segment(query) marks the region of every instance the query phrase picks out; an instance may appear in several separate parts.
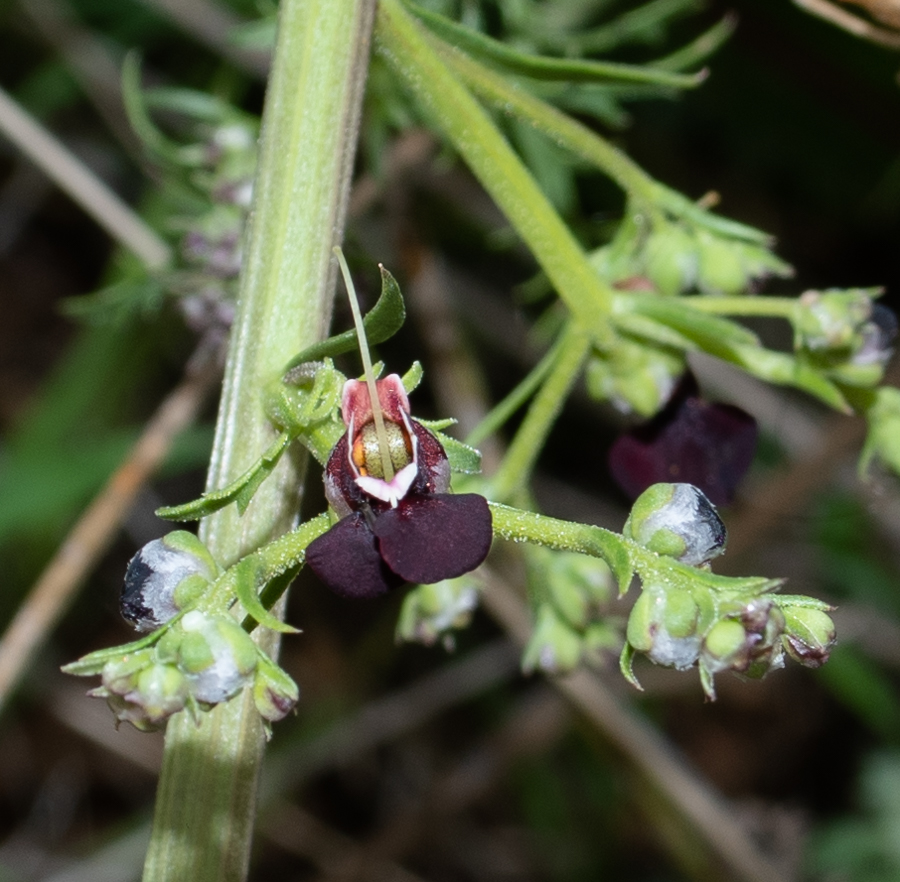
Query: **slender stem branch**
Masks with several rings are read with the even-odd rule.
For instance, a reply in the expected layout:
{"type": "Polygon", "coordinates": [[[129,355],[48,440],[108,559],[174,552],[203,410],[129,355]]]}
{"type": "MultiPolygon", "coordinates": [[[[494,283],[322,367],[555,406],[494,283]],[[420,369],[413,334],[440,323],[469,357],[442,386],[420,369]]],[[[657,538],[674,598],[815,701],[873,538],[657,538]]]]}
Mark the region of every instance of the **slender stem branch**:
{"type": "Polygon", "coordinates": [[[491,481],[490,497],[500,500],[507,500],[518,490],[525,486],[536,461],[571,389],[581,370],[590,347],[590,337],[574,325],[570,325],[564,332],[557,348],[558,357],[546,380],[534,399],[524,420],[511,444],[501,467],[491,481]]]}
{"type": "Polygon", "coordinates": [[[377,24],[378,50],[419,101],[430,117],[440,126],[541,264],[561,298],[584,326],[589,327],[598,338],[607,339],[610,333],[607,320],[610,313],[613,291],[592,268],[580,246],[490,117],[433,48],[432,39],[406,11],[399,0],[380,0],[377,24]]]}
{"type": "Polygon", "coordinates": [[[700,312],[723,315],[773,317],[793,320],[797,312],[798,302],[796,298],[764,296],[755,297],[749,296],[730,297],[704,296],[687,297],[683,301],[693,309],[700,312]]]}
{"type": "Polygon", "coordinates": [[[550,548],[576,552],[601,558],[610,564],[619,559],[625,543],[620,535],[601,527],[562,520],[496,503],[490,503],[494,532],[500,538],[515,542],[526,542],[550,548]]]}
{"type": "Polygon", "coordinates": [[[20,149],[49,177],[108,232],[111,237],[133,253],[151,270],[164,268],[171,260],[171,249],[142,219],[81,161],[17,104],[4,90],[0,89],[0,131],[20,149]]]}
{"type": "MultiPolygon", "coordinates": [[[[323,338],[329,321],[336,270],[331,251],[342,235],[368,58],[375,0],[284,0],[280,9],[279,34],[263,118],[259,166],[254,187],[254,207],[241,283],[240,306],[232,338],[208,483],[210,491],[228,484],[244,471],[272,441],[275,431],[263,413],[262,393],[294,353],[323,338]]],[[[194,882],[232,882],[244,879],[248,868],[257,778],[265,738],[258,714],[247,692],[206,714],[198,727],[184,713],[170,720],[151,843],[143,875],[147,882],[190,879],[194,882]]],[[[224,567],[289,530],[295,522],[304,460],[283,457],[271,478],[262,486],[242,517],[230,506],[204,520],[200,536],[224,567]]],[[[260,639],[270,654],[278,649],[275,634],[260,639]]]]}
{"type": "Polygon", "coordinates": [[[583,331],[571,325],[564,331],[559,344],[559,356],[544,384],[533,400],[524,419],[503,460],[503,464],[491,480],[490,498],[506,500],[526,485],[539,455],[575,381],[580,373],[591,344],[590,339],[583,331]]]}
{"type": "Polygon", "coordinates": [[[560,339],[554,345],[508,395],[486,414],[465,440],[466,444],[477,446],[485,439],[492,435],[509,420],[512,415],[530,398],[545,379],[558,358],[562,340],[560,339]]]}

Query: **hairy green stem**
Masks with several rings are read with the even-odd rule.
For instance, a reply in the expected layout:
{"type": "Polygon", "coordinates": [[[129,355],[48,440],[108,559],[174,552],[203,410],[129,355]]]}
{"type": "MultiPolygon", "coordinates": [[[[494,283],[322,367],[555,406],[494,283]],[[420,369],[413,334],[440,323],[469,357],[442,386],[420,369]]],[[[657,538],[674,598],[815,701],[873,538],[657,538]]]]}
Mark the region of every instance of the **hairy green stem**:
{"type": "Polygon", "coordinates": [[[610,333],[608,324],[613,292],[591,266],[583,250],[490,117],[433,48],[432,39],[410,15],[399,0],[381,0],[378,11],[376,33],[378,50],[421,103],[427,114],[445,133],[540,263],[561,298],[582,324],[601,340],[608,340],[610,333]]]}
{"type": "MultiPolygon", "coordinates": [[[[207,489],[228,485],[270,445],[276,433],[263,413],[262,394],[294,353],[323,337],[329,323],[336,271],[331,249],[339,243],[346,209],[374,11],[374,0],[286,0],[281,4],[278,41],[264,113],[259,164],[254,189],[254,207],[242,276],[239,309],[232,338],[207,489]]],[[[183,713],[170,721],[150,847],[143,879],[201,882],[244,880],[248,868],[258,772],[265,736],[251,697],[244,694],[206,714],[198,727],[183,713]]],[[[204,520],[200,535],[224,567],[289,530],[295,522],[305,459],[284,457],[242,517],[230,506],[204,520]]],[[[263,647],[271,652],[278,648],[274,634],[263,647]]]]}
{"type": "Polygon", "coordinates": [[[489,496],[501,500],[509,500],[516,491],[525,487],[535,463],[581,369],[590,347],[590,337],[576,325],[571,325],[564,331],[558,346],[554,348],[558,356],[546,380],[534,399],[508,450],[501,467],[490,482],[489,496]]]}

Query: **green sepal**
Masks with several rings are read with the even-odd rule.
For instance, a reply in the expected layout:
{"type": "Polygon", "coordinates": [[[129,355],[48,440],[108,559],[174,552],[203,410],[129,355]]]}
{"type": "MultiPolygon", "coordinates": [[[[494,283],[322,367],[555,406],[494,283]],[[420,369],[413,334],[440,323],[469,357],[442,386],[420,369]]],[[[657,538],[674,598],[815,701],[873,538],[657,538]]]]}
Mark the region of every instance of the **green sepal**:
{"type": "Polygon", "coordinates": [[[459,421],[452,417],[433,420],[427,420],[416,417],[414,419],[433,433],[441,432],[445,429],[457,424],[459,421]]]}
{"type": "MultiPolygon", "coordinates": [[[[369,345],[376,345],[392,337],[404,324],[406,313],[405,306],[399,286],[394,278],[383,266],[379,265],[382,278],[382,288],[378,301],[362,320],[369,345]]],[[[354,328],[315,344],[303,350],[288,363],[282,373],[286,373],[304,362],[320,360],[326,357],[331,357],[351,351],[357,347],[359,341],[354,328]]]]}
{"type": "Polygon", "coordinates": [[[642,692],[643,688],[636,677],[633,670],[633,662],[636,651],[627,641],[622,648],[619,660],[619,664],[620,670],[625,680],[642,692]]]}
{"type": "Polygon", "coordinates": [[[628,548],[623,541],[619,543],[610,543],[604,555],[603,559],[609,567],[617,583],[619,597],[623,596],[629,589],[634,573],[634,563],[628,548]]]}
{"type": "Polygon", "coordinates": [[[679,88],[694,88],[706,78],[705,72],[691,75],[677,74],[670,71],[612,62],[601,62],[543,57],[522,52],[422,7],[407,3],[406,7],[434,33],[452,45],[494,66],[515,73],[543,80],[561,80],[575,82],[595,82],[644,83],[679,88]]]}
{"type": "Polygon", "coordinates": [[[714,676],[707,666],[701,661],[698,666],[700,679],[704,694],[707,700],[712,701],[716,701],[716,694],[714,682],[714,676]]]}
{"type": "Polygon", "coordinates": [[[151,646],[159,640],[162,631],[170,628],[171,622],[167,622],[163,629],[158,629],[136,641],[126,644],[94,651],[73,662],[61,666],[60,670],[64,673],[76,676],[95,676],[101,674],[106,664],[151,646]]]}
{"type": "Polygon", "coordinates": [[[416,359],[412,364],[408,370],[401,379],[402,384],[407,394],[412,393],[420,384],[424,375],[424,370],[420,362],[416,359]]]}
{"type": "Polygon", "coordinates": [[[824,612],[829,612],[835,610],[834,606],[824,601],[809,596],[801,595],[779,595],[775,600],[778,607],[782,609],[795,608],[812,609],[824,612]]]}
{"type": "Polygon", "coordinates": [[[198,520],[232,503],[236,503],[240,514],[244,513],[252,498],[263,482],[274,470],[281,456],[291,440],[290,433],[283,432],[261,457],[246,472],[225,488],[205,494],[200,499],[181,505],[161,508],[156,511],[157,516],[164,519],[176,521],[185,521],[198,520]]]}
{"type": "Polygon", "coordinates": [[[432,433],[442,445],[447,455],[451,471],[455,473],[466,474],[480,474],[482,470],[482,456],[479,450],[443,433],[440,429],[455,424],[455,420],[443,420],[429,421],[417,419],[417,421],[432,433]]]}
{"type": "Polygon", "coordinates": [[[280,620],[266,609],[261,600],[258,592],[260,571],[258,560],[252,555],[235,565],[231,572],[231,578],[237,598],[249,616],[253,618],[259,625],[281,633],[292,634],[299,633],[298,629],[280,620]]]}

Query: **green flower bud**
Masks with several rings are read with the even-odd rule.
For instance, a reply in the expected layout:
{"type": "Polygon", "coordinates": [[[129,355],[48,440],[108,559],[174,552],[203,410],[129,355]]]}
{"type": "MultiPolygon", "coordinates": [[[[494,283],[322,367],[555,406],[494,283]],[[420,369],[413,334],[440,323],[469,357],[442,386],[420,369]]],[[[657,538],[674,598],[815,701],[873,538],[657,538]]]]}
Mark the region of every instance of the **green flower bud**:
{"type": "Polygon", "coordinates": [[[700,261],[698,277],[698,286],[703,293],[714,295],[738,295],[753,288],[754,283],[769,276],[788,277],[793,276],[793,268],[777,257],[767,248],[737,239],[725,238],[702,229],[698,234],[700,261]]]}
{"type": "Polygon", "coordinates": [[[866,413],[868,424],[868,432],[860,459],[860,472],[865,473],[874,457],[879,459],[883,464],[900,475],[900,389],[890,386],[883,386],[874,391],[875,400],[866,413]]]}
{"type": "Polygon", "coordinates": [[[261,653],[253,685],[254,702],[259,713],[266,721],[273,722],[281,720],[294,709],[299,699],[299,690],[297,685],[285,671],[261,653]]]}
{"type": "Polygon", "coordinates": [[[596,353],[588,362],[585,374],[585,380],[588,392],[595,400],[608,401],[622,413],[635,413],[644,417],[653,416],[669,399],[679,377],[685,372],[684,356],[677,352],[619,339],[612,348],[602,353],[596,353]]]}
{"type": "Polygon", "coordinates": [[[220,703],[230,698],[250,683],[258,661],[258,650],[251,638],[236,621],[228,616],[209,616],[195,609],[186,614],[181,621],[183,634],[179,647],[179,666],[187,676],[191,694],[198,701],[210,704],[220,703]]]}
{"type": "Polygon", "coordinates": [[[478,603],[478,585],[467,575],[456,578],[419,586],[407,594],[400,612],[397,629],[397,638],[409,642],[418,642],[432,646],[440,636],[451,640],[450,632],[467,626],[478,603]]]}
{"type": "Polygon", "coordinates": [[[184,676],[175,666],[155,662],[152,650],[144,650],[106,665],[102,674],[102,686],[92,691],[91,695],[105,698],[118,721],[130,723],[142,731],[151,731],[160,727],[169,716],[183,709],[187,694],[187,689],[184,676]]]}
{"type": "Polygon", "coordinates": [[[530,546],[526,551],[531,596],[541,602],[550,603],[561,618],[577,631],[582,631],[600,615],[601,608],[611,602],[615,594],[612,576],[607,566],[600,560],[585,555],[530,546]]]}
{"type": "Polygon", "coordinates": [[[205,546],[192,534],[185,531],[175,531],[160,539],[151,541],[141,548],[128,564],[120,600],[121,615],[139,631],[152,630],[169,621],[189,602],[196,598],[218,574],[218,568],[205,546]]]}
{"type": "Polygon", "coordinates": [[[730,668],[743,669],[747,662],[747,634],[739,621],[732,619],[726,619],[715,623],[704,639],[703,652],[705,664],[713,672],[730,668]]]}
{"type": "Polygon", "coordinates": [[[669,484],[662,483],[651,486],[638,497],[623,528],[623,535],[650,550],[689,565],[697,566],[724,552],[726,540],[726,530],[714,507],[702,491],[690,484],[681,483],[669,484]]]}
{"type": "Polygon", "coordinates": [[[744,292],[748,288],[749,278],[744,264],[741,243],[714,235],[705,230],[698,233],[699,255],[698,286],[703,293],[714,295],[736,295],[744,292]]]}
{"type": "Polygon", "coordinates": [[[125,697],[143,708],[145,719],[154,726],[163,722],[170,716],[184,708],[188,693],[187,682],[183,673],[172,665],[157,664],[146,669],[139,675],[136,690],[125,697]]]}
{"type": "Polygon", "coordinates": [[[660,227],[649,236],[644,247],[643,257],[645,274],[654,283],[661,294],[669,296],[674,296],[694,287],[697,278],[699,263],[698,244],[696,239],[690,231],[680,224],[672,223],[660,227]]]}
{"type": "Polygon", "coordinates": [[[760,679],[772,670],[783,667],[784,662],[780,641],[784,626],[784,616],[771,598],[763,597],[752,601],[742,608],[737,616],[725,618],[712,625],[705,635],[700,661],[701,667],[710,675],[725,670],[730,670],[751,678],[760,679]]]}
{"type": "Polygon", "coordinates": [[[101,675],[103,688],[114,694],[124,695],[136,688],[138,678],[141,672],[154,663],[155,657],[152,649],[146,649],[126,654],[119,658],[109,662],[104,666],[101,675]]]}
{"type": "Polygon", "coordinates": [[[784,647],[792,658],[805,666],[813,668],[819,667],[827,661],[836,638],[834,622],[824,611],[815,608],[789,607],[784,609],[785,631],[783,638],[784,647]]]}
{"type": "Polygon", "coordinates": [[[807,291],[798,298],[795,325],[798,337],[796,346],[814,352],[843,352],[846,356],[862,343],[860,332],[862,326],[869,318],[873,306],[869,289],[849,289],[849,290],[807,291]]]}
{"type": "Polygon", "coordinates": [[[645,585],[629,616],[626,632],[627,641],[637,650],[644,652],[657,664],[682,670],[691,667],[697,660],[701,644],[698,628],[700,621],[700,608],[687,589],[645,585]]]}
{"type": "Polygon", "coordinates": [[[580,635],[559,618],[551,605],[545,603],[538,608],[537,617],[531,638],[524,651],[522,665],[525,672],[540,670],[546,673],[565,673],[575,668],[581,659],[582,651],[582,641],[580,635]]]}

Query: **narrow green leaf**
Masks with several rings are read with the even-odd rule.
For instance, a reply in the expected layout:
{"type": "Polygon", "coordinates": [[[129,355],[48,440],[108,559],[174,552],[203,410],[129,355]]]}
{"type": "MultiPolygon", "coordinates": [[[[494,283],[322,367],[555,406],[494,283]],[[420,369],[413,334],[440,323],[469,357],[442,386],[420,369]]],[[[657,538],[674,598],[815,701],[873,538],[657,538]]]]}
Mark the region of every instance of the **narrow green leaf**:
{"type": "Polygon", "coordinates": [[[731,345],[759,346],[759,339],[754,333],[736,322],[692,309],[689,297],[665,298],[653,296],[619,294],[616,298],[617,312],[624,316],[628,311],[651,318],[693,341],[707,352],[714,355],[726,352],[731,345]]]}
{"type": "Polygon", "coordinates": [[[628,592],[634,573],[634,565],[626,543],[610,543],[604,555],[604,559],[611,571],[617,583],[620,597],[628,592]]]}
{"type": "Polygon", "coordinates": [[[649,67],[610,62],[602,62],[543,57],[521,52],[483,34],[461,25],[443,16],[407,2],[408,9],[433,32],[452,46],[465,51],[481,59],[511,72],[539,79],[597,82],[644,83],[677,88],[694,88],[706,78],[706,71],[691,75],[673,73],[669,70],[655,70],[649,67]]]}
{"type": "Polygon", "coordinates": [[[142,90],[140,73],[141,61],[139,54],[131,51],[124,59],[122,73],[122,96],[129,122],[146,149],[177,166],[196,165],[203,157],[199,147],[186,147],[166,137],[154,123],[148,112],[144,95],[142,90]]]}
{"type": "MultiPolygon", "coordinates": [[[[126,644],[103,649],[90,653],[75,661],[62,666],[60,670],[64,673],[76,676],[95,676],[101,674],[107,663],[146,648],[157,642],[163,629],[158,629],[136,641],[126,644]]],[[[165,629],[170,626],[171,622],[166,624],[165,629]]]]}
{"type": "MultiPolygon", "coordinates": [[[[376,345],[390,338],[402,327],[406,315],[405,306],[399,286],[394,278],[384,267],[380,266],[382,281],[381,293],[377,302],[364,318],[363,323],[369,344],[376,345]]],[[[305,349],[293,358],[286,366],[282,373],[286,373],[304,362],[313,361],[335,356],[355,349],[358,344],[356,331],[351,329],[305,349]]]]}
{"type": "Polygon", "coordinates": [[[685,335],[668,326],[648,317],[634,313],[626,313],[615,317],[614,321],[617,328],[624,333],[661,346],[687,351],[695,350],[697,346],[695,342],[685,335]]]}
{"type": "Polygon", "coordinates": [[[273,471],[284,451],[292,439],[289,433],[283,432],[262,456],[243,474],[234,482],[221,490],[205,494],[199,499],[179,506],[163,507],[156,511],[156,515],[161,518],[174,521],[185,521],[198,520],[234,502],[238,507],[239,512],[243,514],[252,498],[263,482],[273,471]]]}

